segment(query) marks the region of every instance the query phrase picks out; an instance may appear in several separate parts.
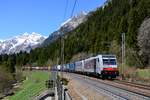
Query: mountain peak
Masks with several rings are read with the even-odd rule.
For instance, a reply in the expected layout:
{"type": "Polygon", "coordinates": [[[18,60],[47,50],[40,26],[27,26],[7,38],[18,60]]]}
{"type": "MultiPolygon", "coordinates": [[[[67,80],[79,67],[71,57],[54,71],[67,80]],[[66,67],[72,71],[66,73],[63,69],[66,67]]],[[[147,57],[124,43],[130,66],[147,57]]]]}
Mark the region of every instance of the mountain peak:
{"type": "Polygon", "coordinates": [[[82,11],[74,17],[78,18],[83,17],[87,15],[88,14],[84,11],[82,11]]]}
{"type": "Polygon", "coordinates": [[[35,32],[31,32],[31,33],[26,32],[22,34],[21,34],[15,37],[22,36],[28,36],[26,37],[31,36],[43,36],[40,34],[35,32]]]}
{"type": "Polygon", "coordinates": [[[56,31],[50,34],[50,36],[43,42],[43,46],[47,45],[59,38],[59,36],[62,34],[60,34],[63,29],[63,32],[64,34],[71,31],[81,24],[82,23],[86,21],[87,19],[87,13],[83,11],[81,12],[77,15],[71,18],[70,18],[61,24],[60,28],[56,31]]]}
{"type": "Polygon", "coordinates": [[[81,18],[82,19],[84,19],[87,14],[85,11],[81,11],[80,13],[76,15],[71,18],[67,19],[66,21],[61,24],[61,27],[63,27],[67,24],[72,23],[74,22],[75,24],[75,20],[76,21],[80,20],[82,22],[81,18]]]}
{"type": "Polygon", "coordinates": [[[37,45],[41,44],[46,38],[45,36],[40,35],[40,34],[35,32],[29,33],[25,32],[25,33],[19,35],[7,40],[5,40],[2,42],[0,42],[0,54],[4,54],[19,53],[21,51],[25,51],[30,52],[31,49],[33,49],[37,47],[37,45]]]}
{"type": "Polygon", "coordinates": [[[30,33],[26,32],[20,35],[26,36],[29,35],[29,34],[30,33]]]}
{"type": "Polygon", "coordinates": [[[3,42],[5,40],[0,40],[0,42],[3,42]]]}

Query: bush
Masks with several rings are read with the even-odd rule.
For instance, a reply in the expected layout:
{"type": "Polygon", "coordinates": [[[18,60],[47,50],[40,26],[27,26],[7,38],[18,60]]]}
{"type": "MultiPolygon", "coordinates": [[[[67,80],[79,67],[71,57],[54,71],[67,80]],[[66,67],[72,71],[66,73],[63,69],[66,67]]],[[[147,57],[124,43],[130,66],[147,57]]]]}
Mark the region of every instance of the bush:
{"type": "Polygon", "coordinates": [[[3,71],[1,67],[0,69],[0,93],[4,94],[8,94],[6,93],[8,92],[12,89],[12,85],[14,82],[13,75],[10,73],[4,70],[3,71]]]}
{"type": "Polygon", "coordinates": [[[22,75],[24,74],[20,71],[17,71],[15,74],[15,79],[17,82],[21,82],[26,78],[22,75]]]}

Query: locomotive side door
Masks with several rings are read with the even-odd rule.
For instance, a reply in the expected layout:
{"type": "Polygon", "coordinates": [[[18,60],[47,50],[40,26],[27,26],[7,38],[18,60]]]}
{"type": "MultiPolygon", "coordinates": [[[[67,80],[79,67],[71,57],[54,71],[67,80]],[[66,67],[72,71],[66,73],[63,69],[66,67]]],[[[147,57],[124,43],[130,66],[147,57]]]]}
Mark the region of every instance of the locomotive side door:
{"type": "Polygon", "coordinates": [[[96,58],[96,72],[97,74],[101,74],[100,71],[100,59],[98,58],[96,58]]]}
{"type": "Polygon", "coordinates": [[[96,59],[92,59],[94,60],[94,73],[96,73],[96,68],[97,70],[96,65],[96,61],[97,63],[96,59]]]}

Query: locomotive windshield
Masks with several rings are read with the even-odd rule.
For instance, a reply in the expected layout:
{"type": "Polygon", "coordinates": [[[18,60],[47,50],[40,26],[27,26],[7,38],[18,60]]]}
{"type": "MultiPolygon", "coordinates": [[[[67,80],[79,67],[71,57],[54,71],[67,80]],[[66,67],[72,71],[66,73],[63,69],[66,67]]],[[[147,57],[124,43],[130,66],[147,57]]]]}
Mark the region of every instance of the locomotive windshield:
{"type": "Polygon", "coordinates": [[[103,59],[103,65],[116,65],[116,59],[103,59]]]}

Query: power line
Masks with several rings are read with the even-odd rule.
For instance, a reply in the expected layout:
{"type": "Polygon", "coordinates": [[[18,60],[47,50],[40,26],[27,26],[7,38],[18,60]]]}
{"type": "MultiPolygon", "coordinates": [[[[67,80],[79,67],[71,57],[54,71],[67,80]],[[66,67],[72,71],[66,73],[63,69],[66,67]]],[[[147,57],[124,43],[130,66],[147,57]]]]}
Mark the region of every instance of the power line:
{"type": "MultiPolygon", "coordinates": [[[[64,32],[64,31],[62,27],[61,28],[61,60],[62,72],[63,72],[64,69],[64,34],[63,36],[64,32]]],[[[77,0],[75,0],[71,14],[71,18],[73,16],[74,10],[77,3],[77,0]]],[[[68,4],[68,0],[67,0],[65,10],[64,17],[66,15],[68,4]]],[[[62,74],[61,76],[62,76],[63,79],[63,73],[62,74]]]]}
{"type": "MultiPolygon", "coordinates": [[[[62,66],[61,70],[62,68],[61,77],[63,78],[64,64],[64,51],[65,53],[64,48],[64,32],[63,27],[60,28],[61,32],[61,53],[60,57],[61,61],[61,68],[62,66]]],[[[65,19],[68,6],[68,4],[69,0],[67,0],[66,4],[65,11],[63,18],[63,22],[64,20],[65,19]]],[[[75,0],[71,14],[71,18],[73,15],[74,11],[77,1],[78,0],[75,0]]],[[[63,87],[63,86],[62,84],[61,91],[61,95],[60,96],[61,100],[63,100],[63,93],[62,95],[63,91],[62,93],[63,87]]],[[[61,81],[63,85],[63,80],[61,80],[61,81]]]]}
{"type": "Polygon", "coordinates": [[[71,14],[71,18],[73,16],[74,10],[77,3],[77,0],[75,0],[73,7],[71,14]]]}
{"type": "MultiPolygon", "coordinates": [[[[65,18],[67,13],[68,3],[69,5],[69,0],[66,0],[65,11],[64,10],[63,22],[65,18]]],[[[76,5],[78,1],[76,0],[75,0],[73,6],[71,13],[70,19],[71,18],[72,18],[76,5]]]]}

